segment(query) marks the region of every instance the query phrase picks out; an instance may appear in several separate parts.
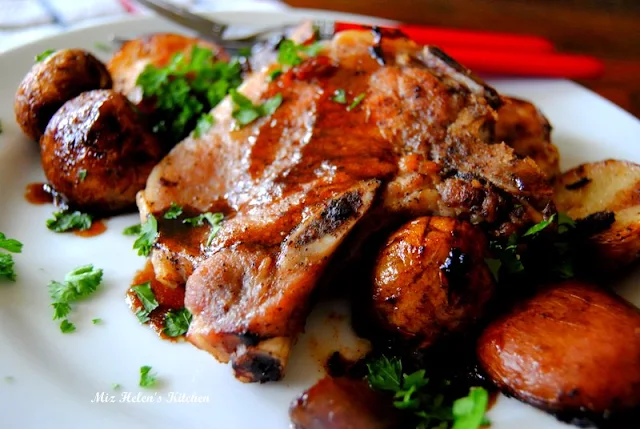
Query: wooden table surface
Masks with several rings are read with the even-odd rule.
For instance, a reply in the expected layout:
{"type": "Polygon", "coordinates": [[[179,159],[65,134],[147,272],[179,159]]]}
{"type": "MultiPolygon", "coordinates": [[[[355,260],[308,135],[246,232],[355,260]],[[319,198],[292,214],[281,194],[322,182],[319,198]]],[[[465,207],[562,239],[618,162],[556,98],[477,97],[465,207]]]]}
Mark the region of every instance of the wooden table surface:
{"type": "Polygon", "coordinates": [[[549,38],[561,52],[589,54],[602,59],[606,67],[604,75],[597,79],[577,81],[598,93],[640,118],[640,0],[285,0],[289,5],[300,7],[334,10],[381,17],[409,23],[442,26],[455,28],[537,34],[549,38]]]}

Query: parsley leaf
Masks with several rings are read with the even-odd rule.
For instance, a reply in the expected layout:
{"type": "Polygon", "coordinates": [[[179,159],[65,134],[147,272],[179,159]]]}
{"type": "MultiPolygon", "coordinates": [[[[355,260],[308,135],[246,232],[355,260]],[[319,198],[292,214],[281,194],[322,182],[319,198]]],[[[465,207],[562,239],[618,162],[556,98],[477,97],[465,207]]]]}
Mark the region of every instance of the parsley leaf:
{"type": "Polygon", "coordinates": [[[344,89],[336,89],[333,94],[332,100],[335,102],[342,104],[346,104],[347,102],[346,97],[346,93],[344,89]]]}
{"type": "Polygon", "coordinates": [[[98,325],[103,323],[102,319],[100,318],[95,318],[91,320],[94,325],[98,325]]]}
{"type": "Polygon", "coordinates": [[[145,282],[145,283],[137,285],[132,286],[131,288],[139,299],[143,307],[143,308],[135,313],[141,323],[145,323],[149,321],[149,314],[155,309],[159,306],[154,293],[151,287],[151,282],[145,282]]]}
{"type": "Polygon", "coordinates": [[[0,277],[4,277],[9,280],[14,282],[16,279],[16,274],[14,270],[14,261],[12,255],[4,253],[0,253],[0,277]]]}
{"type": "Polygon", "coordinates": [[[35,56],[35,62],[40,62],[47,58],[48,57],[56,51],[55,49],[48,49],[35,56]]]}
{"type": "MultiPolygon", "coordinates": [[[[155,133],[168,133],[172,140],[176,142],[187,136],[200,120],[208,121],[202,117],[220,102],[230,89],[236,88],[242,81],[242,66],[236,59],[229,62],[216,61],[211,50],[200,46],[194,46],[189,56],[179,52],[174,55],[166,66],[162,67],[148,65],[138,77],[136,82],[142,90],[144,99],[154,100],[156,111],[152,117],[154,122],[153,129],[155,133]]],[[[204,130],[201,127],[199,133],[204,130]]]]}
{"type": "Polygon", "coordinates": [[[476,387],[472,387],[468,396],[460,398],[454,401],[452,409],[454,421],[453,429],[476,429],[485,424],[485,414],[488,404],[489,394],[484,388],[476,387]]]}
{"type": "Polygon", "coordinates": [[[86,230],[91,227],[93,219],[91,215],[76,211],[72,212],[66,211],[53,212],[53,218],[46,221],[47,228],[55,232],[65,232],[75,230],[86,230]]]}
{"type": "Polygon", "coordinates": [[[260,117],[268,116],[274,113],[277,108],[281,105],[283,99],[281,94],[277,94],[273,97],[265,101],[259,105],[255,105],[246,97],[232,88],[229,92],[233,105],[232,115],[240,126],[244,126],[254,121],[260,117]]]}
{"type": "Polygon", "coordinates": [[[183,212],[183,208],[173,202],[172,202],[168,210],[164,213],[163,217],[166,219],[177,219],[183,212]]]}
{"type": "Polygon", "coordinates": [[[360,93],[359,95],[355,97],[351,104],[347,107],[347,111],[350,111],[356,108],[366,96],[366,93],[360,93]]]}
{"type": "Polygon", "coordinates": [[[543,230],[551,224],[552,224],[556,217],[555,213],[549,219],[545,220],[542,221],[534,225],[527,230],[522,236],[525,237],[534,235],[543,230]]]}
{"type": "Polygon", "coordinates": [[[70,322],[66,319],[64,319],[60,324],[59,328],[62,333],[71,333],[77,330],[74,324],[70,322]]]}
{"type": "Polygon", "coordinates": [[[148,214],[146,222],[141,225],[139,236],[133,244],[133,249],[138,249],[138,255],[143,256],[147,256],[149,255],[158,235],[157,222],[156,218],[152,214],[148,214]]]}
{"type": "Polygon", "coordinates": [[[270,82],[273,81],[283,73],[282,69],[278,68],[269,73],[269,80],[270,82]]]}
{"type": "Polygon", "coordinates": [[[6,238],[4,233],[0,232],[0,248],[1,248],[13,253],[21,253],[23,245],[19,240],[6,238]]]}
{"type": "Polygon", "coordinates": [[[167,336],[172,337],[177,337],[186,333],[187,332],[192,319],[192,314],[185,308],[176,311],[172,310],[166,313],[165,320],[165,327],[163,331],[167,336]]]}
{"type": "Polygon", "coordinates": [[[51,304],[54,309],[54,313],[53,320],[62,319],[66,318],[69,314],[71,310],[71,307],[68,302],[55,302],[51,304]]]}
{"type": "Polygon", "coordinates": [[[80,182],[84,181],[86,178],[87,174],[87,170],[83,169],[80,169],[77,175],[80,182]]]}
{"type": "Polygon", "coordinates": [[[214,123],[214,118],[210,113],[206,113],[201,115],[197,122],[194,132],[194,138],[198,138],[205,133],[211,128],[214,123]]]}
{"type": "Polygon", "coordinates": [[[152,387],[157,383],[157,373],[151,373],[152,366],[142,366],[140,369],[140,375],[139,386],[147,388],[152,387]]]}
{"type": "Polygon", "coordinates": [[[118,383],[113,383],[111,387],[114,390],[119,390],[121,387],[122,386],[118,383]]]}
{"type": "Polygon", "coordinates": [[[130,236],[139,235],[141,231],[141,226],[140,224],[136,224],[128,227],[123,230],[123,235],[128,236],[130,236]]]}
{"type": "Polygon", "coordinates": [[[373,362],[367,363],[368,373],[369,374],[367,378],[369,385],[374,389],[394,392],[400,389],[402,381],[402,364],[400,360],[394,357],[390,359],[385,356],[383,356],[373,362]]]}
{"type": "Polygon", "coordinates": [[[299,55],[302,53],[309,57],[317,56],[324,46],[321,42],[316,42],[309,45],[299,45],[290,39],[286,39],[280,43],[278,54],[278,62],[283,65],[290,66],[298,66],[304,59],[299,55]]]}

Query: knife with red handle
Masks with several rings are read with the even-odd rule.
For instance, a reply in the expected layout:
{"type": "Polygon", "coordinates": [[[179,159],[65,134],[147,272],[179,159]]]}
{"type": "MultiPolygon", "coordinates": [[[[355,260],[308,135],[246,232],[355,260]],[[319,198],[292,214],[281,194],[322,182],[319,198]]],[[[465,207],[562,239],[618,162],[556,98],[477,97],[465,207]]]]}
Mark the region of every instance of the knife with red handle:
{"type": "MultiPolygon", "coordinates": [[[[542,37],[531,35],[524,35],[494,32],[473,31],[401,24],[394,27],[377,27],[387,31],[400,31],[419,44],[452,47],[461,47],[487,50],[533,52],[550,52],[554,50],[553,44],[548,40],[542,37]]],[[[363,29],[372,27],[359,24],[340,22],[333,22],[333,31],[338,32],[351,29],[363,29]]]]}

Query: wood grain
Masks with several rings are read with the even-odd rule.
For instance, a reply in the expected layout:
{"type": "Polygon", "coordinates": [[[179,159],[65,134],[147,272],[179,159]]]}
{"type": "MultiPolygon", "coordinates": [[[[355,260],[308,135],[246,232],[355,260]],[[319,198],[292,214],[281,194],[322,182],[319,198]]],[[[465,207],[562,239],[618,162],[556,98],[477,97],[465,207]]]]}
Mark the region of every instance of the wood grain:
{"type": "Polygon", "coordinates": [[[604,75],[599,79],[577,81],[612,101],[640,119],[640,1],[636,0],[408,0],[286,0],[291,6],[334,10],[383,17],[409,23],[443,26],[454,28],[536,34],[549,38],[557,47],[558,51],[593,55],[603,60],[606,66],[604,75]]]}

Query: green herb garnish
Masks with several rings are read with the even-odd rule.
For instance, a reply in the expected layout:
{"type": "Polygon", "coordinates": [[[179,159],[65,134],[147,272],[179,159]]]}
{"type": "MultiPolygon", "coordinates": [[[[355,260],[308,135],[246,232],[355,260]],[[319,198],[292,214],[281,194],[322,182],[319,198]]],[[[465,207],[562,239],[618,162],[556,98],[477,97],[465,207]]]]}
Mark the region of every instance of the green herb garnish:
{"type": "Polygon", "coordinates": [[[176,219],[183,213],[183,209],[182,206],[177,205],[176,203],[172,202],[168,210],[164,213],[163,217],[166,219],[176,219]]]}
{"type": "Polygon", "coordinates": [[[35,62],[40,62],[47,58],[48,57],[56,51],[55,49],[48,49],[35,56],[35,62]]]}
{"type": "Polygon", "coordinates": [[[77,175],[80,182],[84,181],[86,178],[87,174],[87,170],[83,169],[81,169],[78,171],[78,175],[77,175]]]}
{"type": "Polygon", "coordinates": [[[95,292],[102,281],[103,275],[103,270],[94,268],[92,264],[78,267],[66,274],[63,282],[51,281],[48,286],[49,293],[54,311],[53,320],[64,319],[60,325],[60,328],[63,333],[69,333],[75,331],[75,326],[66,319],[72,310],[71,304],[75,302],[86,298],[95,292]]]}
{"type": "Polygon", "coordinates": [[[338,89],[334,91],[332,99],[335,102],[342,104],[346,104],[347,102],[346,97],[346,93],[344,89],[338,89]]]}
{"type": "Polygon", "coordinates": [[[76,328],[74,324],[70,322],[66,319],[64,319],[60,324],[59,328],[62,333],[71,333],[76,331],[76,328]]]}
{"type": "Polygon", "coordinates": [[[393,395],[393,404],[396,408],[412,412],[415,420],[416,427],[422,429],[477,429],[487,422],[485,415],[488,402],[488,394],[485,389],[478,387],[472,387],[468,396],[451,401],[447,401],[444,395],[431,385],[425,370],[419,370],[409,374],[403,373],[402,362],[398,359],[383,356],[367,364],[368,372],[367,380],[372,389],[388,392],[393,395]]]}
{"type": "Polygon", "coordinates": [[[122,386],[118,383],[113,383],[111,386],[112,390],[119,390],[121,387],[122,386]]]}
{"type": "Polygon", "coordinates": [[[205,133],[211,128],[214,123],[214,117],[209,113],[200,116],[197,122],[194,132],[194,138],[198,138],[205,133]]]}
{"type": "Polygon", "coordinates": [[[347,111],[351,111],[352,110],[359,105],[366,95],[365,93],[360,93],[359,95],[355,97],[351,104],[347,107],[347,111]]]}
{"type": "MultiPolygon", "coordinates": [[[[16,274],[14,268],[15,263],[11,254],[3,252],[0,252],[0,276],[12,281],[16,281],[16,274]]],[[[7,238],[4,233],[0,232],[0,248],[12,253],[22,253],[23,244],[19,241],[15,239],[7,238]]]]}
{"type": "Polygon", "coordinates": [[[128,236],[130,236],[139,235],[141,231],[141,224],[136,224],[128,227],[123,230],[123,235],[128,236]]]}
{"type": "Polygon", "coordinates": [[[183,335],[187,332],[192,319],[192,314],[185,308],[178,310],[171,310],[166,314],[165,319],[165,327],[163,331],[167,336],[172,337],[176,337],[183,335]]]}
{"type": "Polygon", "coordinates": [[[525,237],[534,235],[548,227],[551,223],[552,224],[556,217],[556,214],[553,214],[549,219],[545,220],[544,220],[529,228],[522,236],[525,237]]]}
{"type": "Polygon", "coordinates": [[[94,325],[98,325],[103,323],[102,319],[100,318],[95,318],[91,320],[94,325]]]}
{"type": "Polygon", "coordinates": [[[153,387],[157,382],[157,375],[151,372],[152,366],[142,366],[140,369],[140,375],[139,386],[146,388],[153,387]]]}
{"type": "Polygon", "coordinates": [[[76,230],[80,231],[89,229],[91,227],[93,219],[91,215],[77,211],[70,212],[68,211],[53,212],[53,218],[46,221],[47,228],[55,232],[64,232],[76,230]]]}
{"type": "Polygon", "coordinates": [[[283,65],[288,66],[297,66],[304,60],[300,55],[301,53],[309,57],[317,56],[323,47],[323,44],[319,42],[315,42],[309,45],[300,45],[289,39],[286,39],[280,43],[278,54],[278,62],[283,65]]]}
{"type": "Polygon", "coordinates": [[[133,249],[137,249],[140,256],[147,256],[149,255],[158,235],[157,220],[152,214],[148,214],[146,222],[141,225],[139,235],[133,245],[133,249]]]}
{"type": "Polygon", "coordinates": [[[131,288],[134,292],[140,301],[143,307],[138,312],[137,310],[136,315],[141,323],[145,323],[149,321],[149,314],[155,309],[159,306],[154,293],[151,287],[151,282],[145,282],[145,283],[137,285],[132,286],[131,288]]]}
{"type": "Polygon", "coordinates": [[[153,130],[158,133],[168,133],[175,142],[182,140],[196,125],[201,117],[205,115],[223,99],[229,90],[235,88],[242,82],[241,65],[236,59],[230,62],[216,61],[211,50],[198,46],[194,46],[189,56],[179,52],[174,55],[168,65],[160,68],[149,64],[138,77],[136,83],[141,87],[144,98],[154,100],[157,113],[154,117],[153,130]]]}
{"type": "Polygon", "coordinates": [[[229,91],[229,92],[233,105],[232,117],[235,119],[239,126],[244,126],[252,122],[261,117],[272,115],[281,104],[283,99],[281,94],[277,94],[269,99],[265,100],[261,105],[254,105],[252,101],[234,89],[229,91]]]}
{"type": "Polygon", "coordinates": [[[279,68],[274,70],[269,73],[269,80],[270,82],[273,81],[283,73],[282,69],[279,68]]]}

